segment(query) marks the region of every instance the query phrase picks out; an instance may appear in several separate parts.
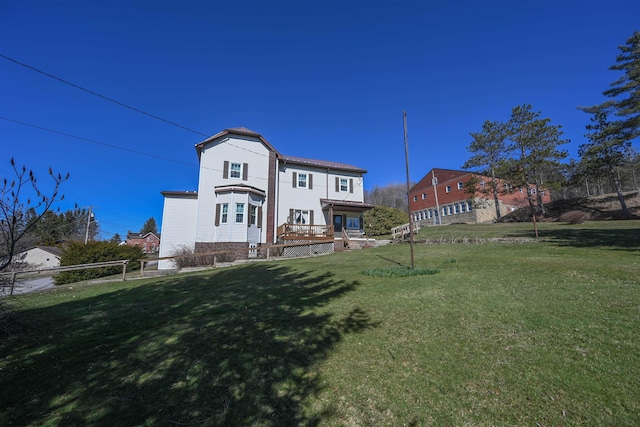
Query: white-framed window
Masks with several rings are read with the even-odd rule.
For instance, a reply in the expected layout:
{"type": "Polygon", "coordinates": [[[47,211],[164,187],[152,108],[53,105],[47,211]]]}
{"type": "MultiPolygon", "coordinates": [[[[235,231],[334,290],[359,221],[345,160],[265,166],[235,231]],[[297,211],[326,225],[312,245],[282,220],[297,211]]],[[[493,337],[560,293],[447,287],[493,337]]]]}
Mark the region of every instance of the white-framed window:
{"type": "Polygon", "coordinates": [[[244,221],[244,212],[245,204],[243,203],[236,203],[236,223],[243,223],[244,221]]]}
{"type": "Polygon", "coordinates": [[[417,202],[417,197],[415,194],[413,197],[413,202],[417,202]]]}
{"type": "Polygon", "coordinates": [[[425,200],[426,198],[426,193],[422,193],[421,198],[422,196],[422,200],[425,200]]]}
{"type": "Polygon", "coordinates": [[[360,229],[360,221],[358,217],[347,217],[347,229],[360,229]]]}
{"type": "Polygon", "coordinates": [[[233,178],[241,178],[242,174],[242,164],[240,163],[230,163],[230,177],[233,178]]]}
{"type": "Polygon", "coordinates": [[[309,222],[309,211],[307,210],[295,210],[294,213],[294,223],[297,224],[308,224],[309,222]]]}
{"type": "Polygon", "coordinates": [[[472,202],[467,202],[467,209],[469,212],[473,210],[473,207],[472,202]]]}
{"type": "Polygon", "coordinates": [[[250,224],[252,225],[256,225],[257,223],[257,213],[258,207],[254,205],[251,205],[250,208],[250,224]]]}
{"type": "Polygon", "coordinates": [[[340,191],[342,192],[346,192],[349,190],[348,185],[348,180],[345,178],[340,178],[340,191]]]}
{"type": "Polygon", "coordinates": [[[221,205],[221,223],[227,223],[228,221],[228,207],[229,209],[228,203],[225,203],[221,205]]]}
{"type": "Polygon", "coordinates": [[[447,214],[447,209],[448,208],[444,207],[442,209],[442,216],[446,216],[447,214]]]}
{"type": "Polygon", "coordinates": [[[297,187],[302,188],[306,188],[307,186],[307,174],[305,173],[298,173],[297,176],[297,187]]]}
{"type": "Polygon", "coordinates": [[[465,213],[466,211],[466,202],[465,204],[464,202],[460,204],[460,209],[461,213],[465,213]]]}
{"type": "Polygon", "coordinates": [[[459,204],[455,204],[454,207],[454,213],[457,214],[459,213],[459,204]]]}
{"type": "Polygon", "coordinates": [[[485,186],[485,182],[484,180],[480,180],[479,184],[481,188],[484,188],[485,186]]]}
{"type": "Polygon", "coordinates": [[[464,186],[463,182],[458,182],[457,185],[458,189],[460,190],[464,188],[464,186]]]}
{"type": "Polygon", "coordinates": [[[448,214],[451,215],[453,214],[453,207],[454,206],[450,205],[448,207],[448,214]]]}
{"type": "Polygon", "coordinates": [[[451,191],[451,186],[446,186],[446,193],[450,193],[451,191]]]}

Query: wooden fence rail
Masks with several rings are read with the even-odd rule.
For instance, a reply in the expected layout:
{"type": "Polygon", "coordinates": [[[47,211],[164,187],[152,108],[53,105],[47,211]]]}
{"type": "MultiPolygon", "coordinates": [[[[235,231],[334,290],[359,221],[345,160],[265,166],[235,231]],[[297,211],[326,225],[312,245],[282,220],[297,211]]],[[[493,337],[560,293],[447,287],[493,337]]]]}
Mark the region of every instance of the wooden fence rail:
{"type": "Polygon", "coordinates": [[[17,274],[24,275],[31,274],[56,273],[61,272],[83,270],[88,269],[118,266],[122,265],[123,269],[122,276],[122,281],[126,281],[126,268],[129,260],[117,260],[115,261],[111,261],[95,263],[56,267],[37,269],[16,271],[5,273],[0,273],[0,275],[11,275],[11,280],[10,295],[13,295],[17,274]]]}

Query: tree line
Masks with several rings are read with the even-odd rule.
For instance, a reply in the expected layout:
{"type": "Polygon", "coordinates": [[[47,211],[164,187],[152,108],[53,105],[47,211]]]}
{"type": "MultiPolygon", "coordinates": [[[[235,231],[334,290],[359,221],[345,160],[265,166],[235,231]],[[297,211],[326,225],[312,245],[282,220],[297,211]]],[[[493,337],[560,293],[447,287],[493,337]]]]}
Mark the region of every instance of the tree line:
{"type": "Polygon", "coordinates": [[[471,132],[472,142],[467,148],[472,155],[462,167],[466,169],[473,169],[492,178],[483,189],[473,185],[472,191],[482,191],[491,195],[496,202],[496,215],[500,217],[497,201],[499,192],[506,192],[533,185],[537,191],[526,191],[532,216],[535,220],[535,207],[544,215],[544,205],[541,199],[541,190],[552,191],[555,198],[589,196],[607,191],[617,193],[623,217],[631,218],[623,194],[624,190],[638,190],[638,173],[640,169],[640,155],[631,142],[640,136],[640,32],[636,31],[620,48],[615,64],[609,68],[623,73],[603,93],[607,100],[598,105],[578,108],[591,115],[590,123],[586,125],[586,142],[579,146],[579,159],[572,159],[563,163],[569,153],[561,147],[569,141],[562,138],[561,125],[552,125],[549,118],[542,118],[540,112],[533,112],[531,105],[513,107],[509,121],[485,121],[480,132],[471,132]],[[497,176],[506,181],[506,186],[498,185],[497,176]],[[533,193],[537,194],[537,204],[534,200],[533,193]]]}

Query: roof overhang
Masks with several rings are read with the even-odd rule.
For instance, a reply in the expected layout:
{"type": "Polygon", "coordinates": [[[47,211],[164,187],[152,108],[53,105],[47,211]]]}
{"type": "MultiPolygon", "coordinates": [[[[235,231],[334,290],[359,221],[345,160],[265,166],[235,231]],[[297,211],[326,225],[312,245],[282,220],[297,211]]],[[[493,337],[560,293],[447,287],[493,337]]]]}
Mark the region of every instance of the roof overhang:
{"type": "Polygon", "coordinates": [[[348,201],[342,200],[324,199],[320,199],[323,210],[332,208],[336,210],[352,212],[363,212],[374,208],[374,205],[362,202],[348,201]]]}
{"type": "Polygon", "coordinates": [[[206,145],[219,139],[227,137],[233,135],[256,138],[262,142],[266,146],[268,150],[275,152],[277,156],[280,156],[280,153],[261,135],[247,128],[242,127],[240,128],[232,128],[226,129],[214,135],[195,145],[196,151],[200,160],[202,151],[206,145]]]}
{"type": "Polygon", "coordinates": [[[266,192],[260,189],[251,186],[243,185],[227,185],[223,186],[219,186],[215,187],[215,194],[222,193],[227,193],[231,192],[236,193],[251,193],[262,197],[266,197],[266,192]]]}
{"type": "Polygon", "coordinates": [[[197,191],[173,191],[167,190],[169,191],[161,191],[161,194],[166,197],[178,197],[193,198],[197,198],[197,191]]]}

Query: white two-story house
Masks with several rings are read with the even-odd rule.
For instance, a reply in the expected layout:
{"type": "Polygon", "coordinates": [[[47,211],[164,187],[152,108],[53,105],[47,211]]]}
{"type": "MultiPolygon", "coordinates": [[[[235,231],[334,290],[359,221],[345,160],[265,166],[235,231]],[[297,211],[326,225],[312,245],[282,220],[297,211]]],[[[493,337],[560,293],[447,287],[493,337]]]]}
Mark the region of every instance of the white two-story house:
{"type": "MultiPolygon", "coordinates": [[[[200,164],[198,191],[163,191],[164,201],[160,249],[159,257],[172,256],[179,248],[186,247],[202,252],[221,250],[238,250],[238,254],[249,254],[248,249],[274,244],[286,237],[291,239],[307,237],[342,238],[344,230],[362,234],[364,212],[374,206],[364,203],[363,177],[366,170],[348,164],[286,156],[279,153],[262,135],[245,128],[232,128],[223,131],[197,144],[196,149],[200,164]]],[[[172,268],[172,261],[164,260],[159,265],[160,269],[172,268]]]]}

